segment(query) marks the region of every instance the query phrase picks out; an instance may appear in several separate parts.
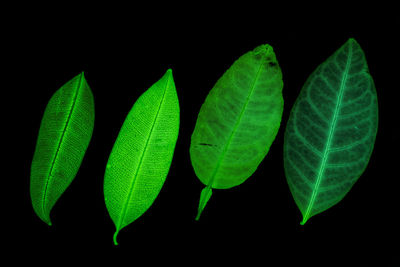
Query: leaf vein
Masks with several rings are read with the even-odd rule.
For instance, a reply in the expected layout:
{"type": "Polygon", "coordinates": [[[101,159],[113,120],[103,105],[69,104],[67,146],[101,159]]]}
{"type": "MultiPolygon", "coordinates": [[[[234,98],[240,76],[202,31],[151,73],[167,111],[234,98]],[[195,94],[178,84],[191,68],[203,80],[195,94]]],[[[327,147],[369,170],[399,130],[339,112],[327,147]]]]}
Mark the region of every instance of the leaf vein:
{"type": "Polygon", "coordinates": [[[46,181],[43,192],[42,203],[42,211],[45,215],[45,207],[46,197],[48,189],[48,185],[55,165],[56,160],[57,160],[62,143],[70,121],[75,105],[78,95],[79,90],[82,86],[83,79],[82,78],[83,74],[81,74],[79,79],[78,86],[75,93],[70,110],[69,111],[68,116],[66,120],[65,125],[62,131],[60,139],[54,156],[52,162],[50,166],[50,168],[46,181]]]}
{"type": "MultiPolygon", "coordinates": [[[[318,172],[315,185],[313,189],[312,195],[303,218],[303,224],[307,221],[310,216],[320,185],[324,171],[326,167],[329,151],[332,141],[336,125],[339,115],[340,107],[342,100],[344,92],[346,86],[347,76],[350,66],[350,58],[352,57],[352,53],[351,46],[349,46],[349,55],[347,56],[345,69],[343,73],[340,86],[335,108],[330,127],[327,141],[326,145],[324,149],[323,156],[318,172]]],[[[335,60],[334,64],[337,64],[335,60]]]]}
{"type": "Polygon", "coordinates": [[[297,134],[297,136],[299,136],[301,140],[307,148],[308,148],[314,153],[318,156],[321,157],[323,156],[321,151],[318,150],[310,143],[308,141],[303,135],[300,131],[298,131],[296,123],[293,125],[295,126],[294,129],[297,134]]]}
{"type": "Polygon", "coordinates": [[[329,119],[325,117],[326,116],[322,114],[318,108],[313,102],[309,96],[307,91],[306,101],[314,111],[317,116],[321,119],[325,121],[329,119]]]}
{"type": "Polygon", "coordinates": [[[164,101],[166,92],[168,88],[169,82],[171,77],[169,75],[166,83],[162,98],[159,104],[156,115],[155,117],[149,133],[143,150],[140,156],[139,162],[135,172],[128,192],[128,196],[123,206],[123,207],[120,218],[119,219],[117,228],[117,232],[119,231],[122,223],[126,215],[129,201],[132,197],[132,195],[139,171],[141,167],[143,160],[145,154],[149,144],[149,140],[150,140],[160,111],[162,104],[164,101]]]}
{"type": "Polygon", "coordinates": [[[290,164],[293,168],[298,174],[303,181],[309,186],[311,187],[312,186],[310,182],[309,181],[308,177],[298,168],[290,158],[291,157],[287,157],[287,159],[290,163],[290,164]]]}
{"type": "Polygon", "coordinates": [[[258,69],[255,77],[251,86],[250,92],[248,94],[245,102],[242,108],[238,118],[232,130],[226,143],[218,160],[215,168],[212,174],[211,175],[208,185],[212,187],[215,177],[219,169],[223,159],[232,141],[233,137],[237,130],[240,124],[241,120],[249,102],[254,90],[255,89],[257,80],[258,80],[261,73],[262,67],[265,63],[261,62],[258,69]]]}

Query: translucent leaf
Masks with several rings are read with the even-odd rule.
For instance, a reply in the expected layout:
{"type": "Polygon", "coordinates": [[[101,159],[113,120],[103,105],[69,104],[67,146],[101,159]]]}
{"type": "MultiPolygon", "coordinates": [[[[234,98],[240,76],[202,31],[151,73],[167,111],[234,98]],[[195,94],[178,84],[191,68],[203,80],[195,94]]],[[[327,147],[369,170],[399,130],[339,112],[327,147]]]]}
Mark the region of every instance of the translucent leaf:
{"type": "Polygon", "coordinates": [[[369,73],[367,63],[362,49],[354,39],[350,39],[312,73],[303,87],[292,109],[286,128],[284,142],[284,164],[287,181],[295,201],[303,215],[302,225],[306,222],[309,218],[331,207],[337,203],[344,197],[364,171],[367,165],[374,146],[378,123],[378,108],[376,91],[372,77],[369,73]]]}

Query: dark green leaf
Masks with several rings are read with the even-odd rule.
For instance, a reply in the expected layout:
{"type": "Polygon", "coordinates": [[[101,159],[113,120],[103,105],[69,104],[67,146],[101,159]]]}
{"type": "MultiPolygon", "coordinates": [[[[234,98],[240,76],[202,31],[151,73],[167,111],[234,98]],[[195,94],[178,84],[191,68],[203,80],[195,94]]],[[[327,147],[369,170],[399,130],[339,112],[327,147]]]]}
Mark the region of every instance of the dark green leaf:
{"type": "Polygon", "coordinates": [[[337,203],[344,197],[364,171],[367,165],[373,149],[378,125],[378,108],[376,92],[373,80],[369,73],[367,63],[362,49],[354,39],[349,39],[345,44],[315,70],[308,79],[293,107],[286,127],[284,143],[284,163],[286,176],[288,184],[296,203],[303,215],[302,225],[306,222],[309,218],[331,207],[337,203]]]}

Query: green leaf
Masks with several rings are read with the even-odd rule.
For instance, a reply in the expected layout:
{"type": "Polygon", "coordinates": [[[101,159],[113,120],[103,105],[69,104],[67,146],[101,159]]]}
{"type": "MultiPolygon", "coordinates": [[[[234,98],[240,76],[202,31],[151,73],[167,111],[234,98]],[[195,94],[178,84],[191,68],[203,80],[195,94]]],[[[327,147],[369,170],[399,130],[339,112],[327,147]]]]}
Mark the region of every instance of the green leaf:
{"type": "Polygon", "coordinates": [[[140,96],[127,116],[114,145],[107,164],[104,182],[104,192],[106,207],[116,227],[116,231],[114,235],[114,244],[118,244],[116,239],[119,231],[142,215],[152,204],[161,190],[168,173],[172,160],[179,129],[179,104],[171,70],[169,69],[161,79],[140,96]]]}
{"type": "Polygon", "coordinates": [[[200,180],[206,187],[202,192],[196,219],[199,219],[200,215],[211,195],[211,189],[227,189],[241,184],[254,173],[258,166],[266,155],[279,129],[283,108],[282,88],[283,84],[281,71],[271,45],[266,44],[258,47],[240,57],[224,74],[217,82],[207,97],[200,110],[194,131],[191,139],[190,154],[193,167],[196,174],[200,180]]]}
{"type": "Polygon", "coordinates": [[[84,77],[84,73],[81,73],[61,87],[51,98],[45,110],[40,128],[31,168],[31,174],[30,191],[33,208],[37,215],[47,224],[51,225],[50,212],[53,207],[59,198],[75,177],[81,164],[92,135],[94,123],[94,101],[92,93],[84,77]]]}
{"type": "Polygon", "coordinates": [[[284,164],[287,181],[295,201],[303,216],[302,224],[306,223],[309,218],[331,207],[337,203],[344,197],[364,171],[367,165],[373,149],[378,125],[378,108],[376,91],[373,80],[369,72],[364,53],[358,43],[354,39],[350,39],[313,72],[303,87],[292,109],[286,128],[284,140],[284,164]]]}

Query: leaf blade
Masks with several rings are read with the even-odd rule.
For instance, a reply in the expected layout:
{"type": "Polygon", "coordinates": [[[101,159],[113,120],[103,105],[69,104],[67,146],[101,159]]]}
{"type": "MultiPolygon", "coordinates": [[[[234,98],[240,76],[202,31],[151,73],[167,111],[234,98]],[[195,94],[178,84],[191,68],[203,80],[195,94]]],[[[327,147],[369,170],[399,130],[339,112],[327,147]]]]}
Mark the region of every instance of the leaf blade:
{"type": "Polygon", "coordinates": [[[94,102],[93,95],[83,73],[81,73],[62,86],[52,97],[47,105],[42,119],[31,167],[30,192],[32,204],[35,212],[41,220],[50,225],[51,225],[50,212],[57,201],[75,177],[78,171],[91,138],[94,124],[94,102]]]}
{"type": "MultiPolygon", "coordinates": [[[[207,97],[200,110],[194,131],[191,138],[190,155],[193,167],[197,176],[205,186],[218,189],[226,189],[239,185],[252,175],[267,153],[278,131],[283,109],[282,89],[283,85],[281,72],[272,47],[268,45],[262,45],[240,57],[225,73],[217,82],[207,97]]],[[[200,200],[199,207],[199,214],[204,207],[200,200]]]]}
{"type": "Polygon", "coordinates": [[[151,206],[161,189],[168,173],[179,131],[179,105],[171,70],[168,70],[163,77],[146,91],[136,102],[127,116],[114,145],[108,161],[104,181],[104,193],[107,209],[116,227],[116,231],[114,235],[114,243],[117,244],[116,238],[120,230],[134,221],[139,217],[151,206]]]}
{"type": "Polygon", "coordinates": [[[302,226],[306,223],[308,219],[336,204],[343,198],[361,175],[367,165],[372,152],[377,130],[378,118],[378,108],[375,87],[366,62],[365,56],[361,48],[354,39],[349,39],[345,44],[315,70],[309,77],[293,107],[286,128],[284,146],[284,158],[285,172],[288,184],[296,203],[303,215],[302,226]],[[366,110],[367,123],[359,118],[358,113],[362,112],[366,110]],[[357,163],[357,157],[363,161],[357,163]]]}

